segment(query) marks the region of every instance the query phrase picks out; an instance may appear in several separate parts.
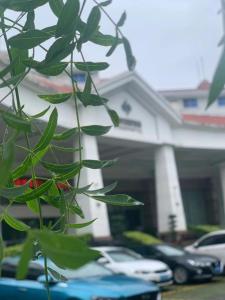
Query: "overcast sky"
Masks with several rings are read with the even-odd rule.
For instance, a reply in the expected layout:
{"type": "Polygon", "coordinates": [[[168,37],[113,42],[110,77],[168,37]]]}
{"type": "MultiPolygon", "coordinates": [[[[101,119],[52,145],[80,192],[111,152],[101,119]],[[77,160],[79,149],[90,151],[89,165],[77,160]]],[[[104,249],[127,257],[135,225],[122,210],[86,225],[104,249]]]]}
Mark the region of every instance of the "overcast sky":
{"type": "MultiPolygon", "coordinates": [[[[163,89],[193,87],[197,86],[200,80],[204,78],[211,80],[221,49],[216,46],[222,35],[222,16],[218,12],[220,8],[220,0],[114,0],[112,5],[107,8],[111,16],[116,20],[120,17],[121,13],[126,9],[128,18],[123,30],[129,39],[132,45],[134,53],[137,59],[137,72],[153,87],[157,89],[163,89]]],[[[126,65],[122,48],[116,51],[114,55],[110,60],[111,65],[110,69],[102,73],[102,77],[109,77],[120,73],[126,70],[126,65]]],[[[44,27],[53,24],[54,17],[48,13],[47,6],[40,11],[40,26],[44,27]]],[[[88,47],[89,59],[100,60],[107,50],[96,47],[88,47]]],[[[105,33],[112,32],[112,27],[108,21],[103,17],[102,24],[102,29],[105,33]]]]}

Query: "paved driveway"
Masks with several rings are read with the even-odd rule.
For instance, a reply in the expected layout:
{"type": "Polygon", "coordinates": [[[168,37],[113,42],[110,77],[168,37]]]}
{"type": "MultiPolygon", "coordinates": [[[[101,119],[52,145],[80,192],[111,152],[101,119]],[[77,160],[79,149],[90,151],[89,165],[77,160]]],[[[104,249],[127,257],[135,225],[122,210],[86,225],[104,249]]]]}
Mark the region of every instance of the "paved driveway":
{"type": "Polygon", "coordinates": [[[174,286],[163,292],[163,300],[225,300],[225,277],[221,278],[215,279],[211,282],[198,284],[194,284],[182,286],[174,286]]]}

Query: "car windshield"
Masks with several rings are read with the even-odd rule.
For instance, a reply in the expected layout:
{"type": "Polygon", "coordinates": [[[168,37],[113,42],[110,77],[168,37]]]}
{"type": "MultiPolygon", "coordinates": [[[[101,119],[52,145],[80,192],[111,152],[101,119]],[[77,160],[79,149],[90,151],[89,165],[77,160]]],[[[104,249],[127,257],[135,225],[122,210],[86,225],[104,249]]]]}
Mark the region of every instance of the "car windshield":
{"type": "Polygon", "coordinates": [[[135,261],[142,258],[140,255],[132,251],[127,250],[123,249],[125,250],[113,250],[107,251],[107,253],[111,258],[113,261],[118,262],[126,262],[135,261]]]}
{"type": "Polygon", "coordinates": [[[108,276],[114,274],[112,271],[108,269],[96,262],[92,262],[85,265],[75,270],[65,269],[61,269],[51,262],[49,262],[49,267],[64,277],[68,279],[73,279],[84,278],[100,276],[108,276]]]}
{"type": "Polygon", "coordinates": [[[168,256],[182,256],[186,254],[185,251],[182,250],[171,246],[165,245],[159,245],[158,244],[157,249],[165,255],[168,256]]]}

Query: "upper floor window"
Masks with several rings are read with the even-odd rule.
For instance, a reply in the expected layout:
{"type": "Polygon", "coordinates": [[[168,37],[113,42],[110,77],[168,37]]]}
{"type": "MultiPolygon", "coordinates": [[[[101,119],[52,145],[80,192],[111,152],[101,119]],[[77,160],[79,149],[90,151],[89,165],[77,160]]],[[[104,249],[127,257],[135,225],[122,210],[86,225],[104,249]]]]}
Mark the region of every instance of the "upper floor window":
{"type": "Polygon", "coordinates": [[[218,100],[218,106],[225,106],[225,97],[219,97],[218,100]]]}
{"type": "Polygon", "coordinates": [[[183,99],[183,106],[186,108],[194,108],[198,107],[198,102],[196,98],[185,98],[187,99],[183,99]]]}
{"type": "Polygon", "coordinates": [[[84,83],[85,81],[86,76],[85,73],[74,73],[73,76],[73,80],[79,83],[84,83]]]}

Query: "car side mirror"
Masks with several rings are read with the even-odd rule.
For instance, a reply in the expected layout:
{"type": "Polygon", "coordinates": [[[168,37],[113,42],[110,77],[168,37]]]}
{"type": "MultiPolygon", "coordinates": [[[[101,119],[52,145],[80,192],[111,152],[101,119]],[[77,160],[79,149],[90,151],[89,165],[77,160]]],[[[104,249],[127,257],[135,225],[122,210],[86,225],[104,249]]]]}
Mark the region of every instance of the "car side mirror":
{"type": "Polygon", "coordinates": [[[103,264],[103,265],[108,263],[110,262],[106,259],[108,258],[102,257],[98,259],[98,263],[103,264]]]}
{"type": "MultiPolygon", "coordinates": [[[[40,275],[37,279],[38,282],[43,284],[45,285],[47,284],[46,277],[45,275],[40,275]]],[[[51,285],[55,285],[57,282],[54,278],[48,275],[48,284],[51,285]]]]}
{"type": "Polygon", "coordinates": [[[193,244],[193,246],[196,250],[199,246],[199,245],[197,242],[193,244]]]}

